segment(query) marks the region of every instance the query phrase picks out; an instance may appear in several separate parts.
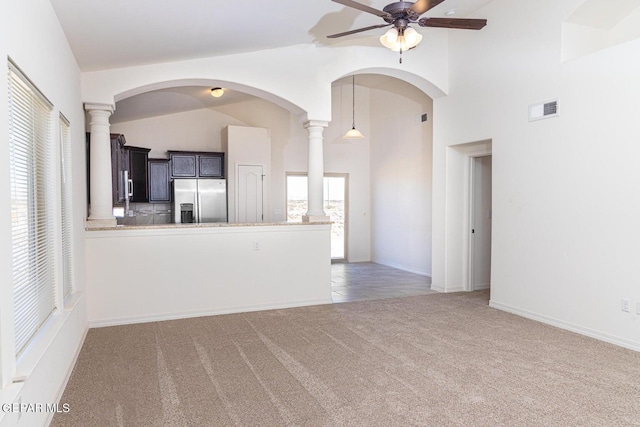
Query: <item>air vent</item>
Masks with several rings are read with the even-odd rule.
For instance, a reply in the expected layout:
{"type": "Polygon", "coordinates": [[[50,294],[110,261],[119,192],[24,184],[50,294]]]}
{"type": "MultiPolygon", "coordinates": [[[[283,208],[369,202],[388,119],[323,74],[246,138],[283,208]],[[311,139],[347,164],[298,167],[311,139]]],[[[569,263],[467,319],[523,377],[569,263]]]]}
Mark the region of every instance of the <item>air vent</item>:
{"type": "Polygon", "coordinates": [[[529,121],[534,121],[558,116],[558,100],[556,99],[544,103],[531,105],[529,107],[529,121]]]}

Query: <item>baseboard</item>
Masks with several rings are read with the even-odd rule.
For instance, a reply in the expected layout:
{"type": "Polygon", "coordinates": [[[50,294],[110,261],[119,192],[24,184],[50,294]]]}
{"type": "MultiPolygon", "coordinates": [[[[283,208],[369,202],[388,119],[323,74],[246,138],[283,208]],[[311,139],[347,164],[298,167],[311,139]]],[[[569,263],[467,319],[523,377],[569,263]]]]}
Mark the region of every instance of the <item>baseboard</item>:
{"type": "Polygon", "coordinates": [[[431,277],[430,273],[425,272],[412,269],[402,265],[382,260],[372,260],[374,263],[390,267],[412,273],[417,274],[422,276],[431,277]]]}
{"type": "Polygon", "coordinates": [[[474,289],[475,291],[479,290],[483,290],[490,289],[490,283],[486,283],[488,284],[474,284],[474,289]]]}
{"type": "Polygon", "coordinates": [[[438,285],[436,285],[432,283],[430,289],[441,293],[445,293],[445,288],[438,285]]]}
{"type": "Polygon", "coordinates": [[[553,326],[583,335],[626,348],[640,352],[640,343],[604,333],[577,325],[558,319],[539,314],[507,305],[492,300],[488,303],[490,307],[544,323],[553,326]]]}
{"type": "Polygon", "coordinates": [[[227,309],[220,309],[172,313],[168,313],[107,319],[89,320],[89,328],[93,328],[114,326],[161,321],[210,316],[228,314],[279,309],[328,304],[332,303],[331,296],[328,299],[303,301],[286,303],[236,307],[227,309]]]}
{"type": "MultiPolygon", "coordinates": [[[[59,404],[70,379],[74,368],[75,368],[76,364],[87,335],[89,329],[88,325],[85,325],[83,336],[78,345],[76,349],[71,363],[65,375],[65,377],[56,395],[55,402],[59,404]]],[[[46,425],[49,425],[53,419],[54,414],[56,413],[52,412],[48,416],[46,425]]]]}

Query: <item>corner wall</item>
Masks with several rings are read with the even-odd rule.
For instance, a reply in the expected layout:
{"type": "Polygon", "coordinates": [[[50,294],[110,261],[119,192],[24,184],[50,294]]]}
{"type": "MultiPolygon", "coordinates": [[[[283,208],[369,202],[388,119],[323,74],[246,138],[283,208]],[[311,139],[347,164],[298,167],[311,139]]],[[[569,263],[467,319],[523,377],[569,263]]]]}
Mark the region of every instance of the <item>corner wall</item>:
{"type": "MultiPolygon", "coordinates": [[[[82,294],[85,285],[84,266],[84,222],[86,201],[84,147],[84,115],[80,93],[80,73],[62,29],[48,0],[8,0],[4,4],[1,22],[0,50],[4,72],[0,73],[0,152],[1,171],[4,179],[0,179],[0,197],[3,207],[0,211],[0,239],[6,243],[0,246],[0,351],[2,370],[1,374],[0,403],[13,403],[19,399],[24,403],[55,403],[60,396],[86,332],[86,301],[82,294]],[[13,342],[12,278],[11,246],[11,223],[9,181],[9,164],[7,116],[7,84],[6,59],[8,55],[53,104],[53,135],[57,144],[58,114],[62,113],[70,122],[72,150],[73,200],[73,241],[74,283],[79,292],[74,304],[68,304],[53,316],[46,333],[34,339],[33,344],[16,363],[13,342]],[[9,387],[15,376],[26,374],[23,381],[9,387]],[[38,348],[36,359],[34,347],[38,348]]],[[[1,411],[0,426],[31,426],[44,425],[53,414],[34,412],[18,414],[1,411]]]]}
{"type": "Polygon", "coordinates": [[[431,215],[432,185],[431,181],[432,165],[432,136],[434,119],[431,99],[412,86],[399,80],[391,80],[384,89],[371,90],[371,172],[372,216],[371,223],[372,261],[431,277],[431,236],[432,232],[431,215]],[[421,114],[427,114],[427,122],[421,122],[421,114]]]}
{"type": "Polygon", "coordinates": [[[455,288],[456,275],[463,267],[460,255],[449,250],[458,244],[455,230],[461,226],[452,220],[447,201],[456,196],[449,179],[449,147],[481,140],[493,140],[493,218],[491,306],[509,311],[640,351],[640,315],[635,314],[635,304],[640,301],[636,262],[640,257],[640,224],[640,199],[635,196],[640,176],[637,160],[640,156],[640,146],[637,142],[637,100],[640,96],[640,40],[635,40],[563,63],[561,59],[562,24],[582,2],[578,0],[519,3],[496,0],[476,12],[477,17],[488,18],[488,25],[483,31],[470,33],[458,32],[450,36],[450,96],[435,101],[436,126],[434,132],[434,284],[445,289],[455,288]],[[559,117],[533,122],[528,122],[528,105],[559,97],[559,117]],[[633,313],[621,312],[621,298],[631,299],[633,313]]]}

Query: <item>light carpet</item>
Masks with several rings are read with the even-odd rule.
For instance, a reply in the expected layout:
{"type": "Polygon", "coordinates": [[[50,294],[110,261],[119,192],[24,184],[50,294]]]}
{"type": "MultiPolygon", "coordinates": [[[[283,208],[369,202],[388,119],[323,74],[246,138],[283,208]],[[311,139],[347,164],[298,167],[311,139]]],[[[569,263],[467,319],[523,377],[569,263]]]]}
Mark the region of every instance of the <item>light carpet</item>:
{"type": "Polygon", "coordinates": [[[61,402],[70,404],[70,413],[56,414],[52,426],[505,426],[640,426],[640,353],[489,308],[487,291],[469,293],[440,294],[198,318],[94,329],[90,330],[61,402]]]}

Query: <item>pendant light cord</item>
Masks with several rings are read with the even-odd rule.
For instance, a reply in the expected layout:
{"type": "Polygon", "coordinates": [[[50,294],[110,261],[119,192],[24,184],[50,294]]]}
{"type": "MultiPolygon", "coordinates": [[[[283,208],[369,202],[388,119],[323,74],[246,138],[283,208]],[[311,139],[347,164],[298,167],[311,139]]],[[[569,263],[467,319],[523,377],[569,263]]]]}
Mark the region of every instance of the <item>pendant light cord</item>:
{"type": "Polygon", "coordinates": [[[352,75],[352,129],[355,129],[355,75],[352,75]]]}

